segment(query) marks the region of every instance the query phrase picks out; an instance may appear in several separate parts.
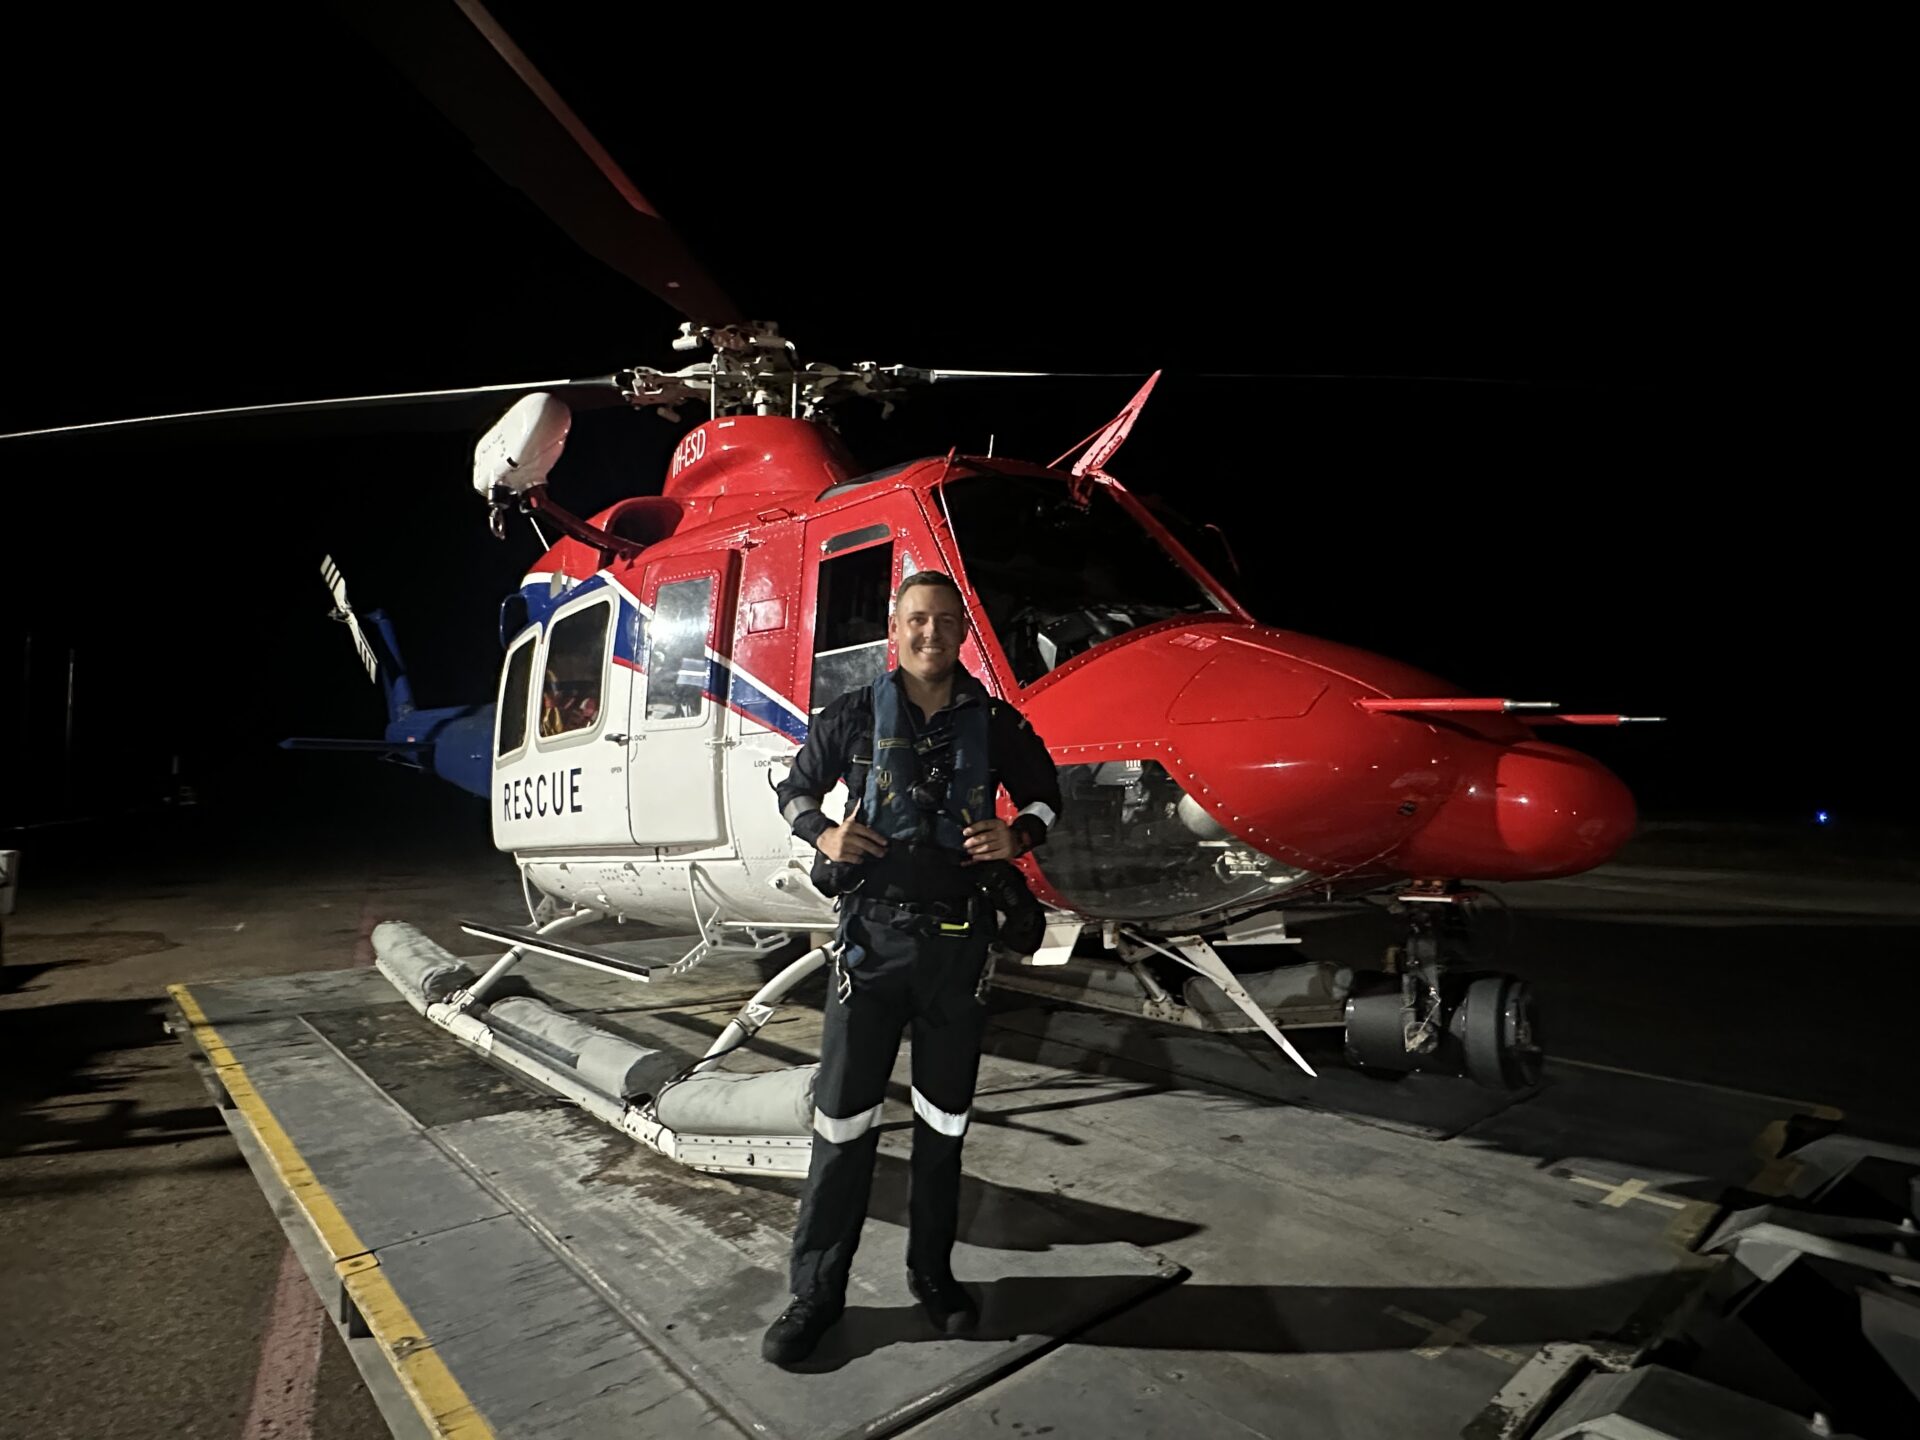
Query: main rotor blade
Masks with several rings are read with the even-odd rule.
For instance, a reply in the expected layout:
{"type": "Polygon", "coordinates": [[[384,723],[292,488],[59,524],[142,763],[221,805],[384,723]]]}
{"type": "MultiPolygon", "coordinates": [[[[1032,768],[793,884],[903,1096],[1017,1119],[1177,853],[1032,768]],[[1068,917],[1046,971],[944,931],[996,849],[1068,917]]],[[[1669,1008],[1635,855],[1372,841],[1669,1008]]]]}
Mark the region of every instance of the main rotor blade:
{"type": "Polygon", "coordinates": [[[470,141],[494,172],[528,196],[582,248],[697,323],[723,323],[743,319],[741,313],[582,122],[478,0],[336,0],[360,30],[470,141]]]}
{"type": "Polygon", "coordinates": [[[440,403],[543,391],[564,394],[570,391],[622,393],[618,376],[609,375],[600,377],[335,398],[174,413],[95,422],[0,434],[0,440],[5,440],[81,432],[120,430],[170,423],[231,418],[252,415],[282,415],[395,405],[440,403]]]}
{"type": "Polygon", "coordinates": [[[879,367],[880,373],[931,383],[948,380],[977,379],[1050,378],[1099,378],[1140,379],[1140,372],[1083,372],[933,369],[900,365],[879,367]]]}
{"type": "MultiPolygon", "coordinates": [[[[1440,384],[1545,389],[1600,389],[1591,381],[1489,376],[1401,373],[1336,372],[1195,372],[1173,371],[1172,376],[1185,380],[1272,381],[1351,381],[1411,384],[1440,384]]],[[[1638,386],[1619,386],[1625,389],[1645,388],[1638,386]]]]}

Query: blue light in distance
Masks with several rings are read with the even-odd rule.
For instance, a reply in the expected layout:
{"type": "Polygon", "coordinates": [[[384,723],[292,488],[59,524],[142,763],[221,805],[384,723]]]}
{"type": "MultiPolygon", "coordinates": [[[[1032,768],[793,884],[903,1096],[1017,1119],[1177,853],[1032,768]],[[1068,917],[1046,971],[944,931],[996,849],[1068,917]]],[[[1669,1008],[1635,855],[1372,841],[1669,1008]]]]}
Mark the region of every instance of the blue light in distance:
{"type": "Polygon", "coordinates": [[[1829,823],[1830,819],[1829,811],[1821,810],[1816,813],[1816,822],[1823,825],[1829,823]]]}

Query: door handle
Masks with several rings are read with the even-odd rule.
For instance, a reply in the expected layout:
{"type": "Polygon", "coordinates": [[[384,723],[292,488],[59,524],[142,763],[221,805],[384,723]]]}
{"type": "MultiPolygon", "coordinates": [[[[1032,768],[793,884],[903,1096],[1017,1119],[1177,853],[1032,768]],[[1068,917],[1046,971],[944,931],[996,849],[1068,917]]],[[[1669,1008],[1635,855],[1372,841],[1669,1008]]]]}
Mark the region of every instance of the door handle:
{"type": "Polygon", "coordinates": [[[613,733],[603,737],[607,743],[612,743],[624,745],[630,741],[633,737],[625,733],[613,733]]]}

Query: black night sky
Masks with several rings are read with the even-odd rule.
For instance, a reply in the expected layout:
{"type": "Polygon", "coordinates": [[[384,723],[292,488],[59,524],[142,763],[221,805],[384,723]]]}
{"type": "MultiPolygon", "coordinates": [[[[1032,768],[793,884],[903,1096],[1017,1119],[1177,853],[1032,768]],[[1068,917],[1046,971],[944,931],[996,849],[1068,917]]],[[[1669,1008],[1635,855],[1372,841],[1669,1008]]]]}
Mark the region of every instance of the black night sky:
{"type": "MultiPolygon", "coordinates": [[[[1389,653],[1485,693],[1674,718],[1668,725],[1581,738],[1625,775],[1651,813],[1902,818],[1910,799],[1896,594],[1910,528],[1896,521],[1880,424],[1892,388],[1856,327],[1875,262],[1853,239],[1844,177],[1793,86],[1744,88],[1710,47],[1648,55],[1540,40],[1528,63],[1394,62],[1379,50],[1322,52],[1304,38],[1137,34],[1112,53],[1078,39],[908,37],[920,20],[862,14],[819,49],[730,34],[750,23],[501,3],[495,13],[748,312],[778,320],[810,359],[1168,374],[1114,472],[1228,532],[1244,572],[1241,594],[1264,620],[1389,653]],[[1421,378],[1216,380],[1238,372],[1421,378]]],[[[6,93],[8,323],[0,429],[331,395],[528,380],[675,361],[667,308],[578,250],[326,6],[286,14],[51,20],[15,37],[6,93]]],[[[522,526],[497,544],[468,485],[470,445],[500,406],[164,429],[121,438],[7,442],[0,683],[14,758],[0,825],[157,795],[172,754],[212,803],[274,794],[273,775],[351,762],[274,752],[283,734],[377,735],[382,716],[317,578],[322,553],[338,557],[358,604],[394,613],[423,704],[486,698],[497,666],[496,604],[539,548],[522,526]],[[76,776],[60,775],[65,654],[76,652],[76,776]],[[31,703],[19,698],[27,634],[37,663],[31,703]]],[[[889,420],[848,412],[846,434],[870,467],[955,446],[1049,459],[1112,415],[1136,385],[1123,379],[931,390],[889,420]]],[[[582,416],[555,493],[581,512],[657,487],[677,430],[651,415],[582,416]]]]}

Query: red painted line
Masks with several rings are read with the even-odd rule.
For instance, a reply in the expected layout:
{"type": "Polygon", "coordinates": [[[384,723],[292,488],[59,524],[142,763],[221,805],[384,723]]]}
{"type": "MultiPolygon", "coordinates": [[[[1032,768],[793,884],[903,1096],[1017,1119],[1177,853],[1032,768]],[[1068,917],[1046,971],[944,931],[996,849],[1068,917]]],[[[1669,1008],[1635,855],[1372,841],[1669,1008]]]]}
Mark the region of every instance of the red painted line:
{"type": "Polygon", "coordinates": [[[241,1440],[311,1440],[317,1372],[321,1354],[323,1312],[291,1247],[286,1247],[261,1342],[260,1360],[250,1405],[240,1433],[241,1440]]]}

